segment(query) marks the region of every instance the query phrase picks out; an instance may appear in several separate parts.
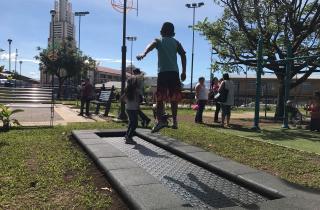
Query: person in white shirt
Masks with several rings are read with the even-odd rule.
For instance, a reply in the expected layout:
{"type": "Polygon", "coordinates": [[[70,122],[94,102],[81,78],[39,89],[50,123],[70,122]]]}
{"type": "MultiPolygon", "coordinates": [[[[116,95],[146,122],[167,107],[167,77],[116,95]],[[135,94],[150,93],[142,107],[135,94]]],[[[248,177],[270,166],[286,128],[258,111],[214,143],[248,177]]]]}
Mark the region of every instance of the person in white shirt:
{"type": "Polygon", "coordinates": [[[203,117],[202,117],[204,109],[208,99],[208,90],[205,85],[205,79],[204,77],[200,77],[196,86],[195,87],[195,97],[198,107],[195,119],[195,123],[203,123],[203,117]]]}
{"type": "Polygon", "coordinates": [[[224,128],[225,120],[225,119],[227,120],[226,125],[228,127],[230,127],[231,108],[234,104],[234,85],[233,81],[230,80],[229,75],[230,74],[227,73],[223,74],[223,81],[220,86],[219,88],[219,92],[221,92],[221,89],[224,88],[228,90],[228,92],[226,101],[221,103],[222,115],[222,119],[221,124],[224,128]]]}

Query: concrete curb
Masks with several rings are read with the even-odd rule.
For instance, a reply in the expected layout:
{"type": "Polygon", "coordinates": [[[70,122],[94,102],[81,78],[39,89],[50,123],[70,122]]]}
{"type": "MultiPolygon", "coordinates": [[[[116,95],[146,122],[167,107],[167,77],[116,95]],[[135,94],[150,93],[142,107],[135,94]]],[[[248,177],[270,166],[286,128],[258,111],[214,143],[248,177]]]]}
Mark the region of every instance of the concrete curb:
{"type": "Polygon", "coordinates": [[[310,201],[317,201],[320,207],[320,191],[311,189],[291,183],[262,171],[257,170],[225,158],[215,155],[214,153],[208,152],[198,147],[192,146],[193,150],[186,151],[180,147],[191,146],[172,138],[162,136],[156,133],[152,134],[149,130],[143,129],[137,129],[136,135],[140,137],[179,156],[227,179],[253,191],[263,195],[271,199],[292,198],[303,198],[310,201]]]}
{"type": "MultiPolygon", "coordinates": [[[[102,169],[113,187],[118,192],[130,209],[177,209],[191,209],[188,205],[165,187],[157,180],[132,161],[122,152],[101,138],[105,136],[102,133],[106,131],[89,130],[91,131],[72,131],[72,134],[82,147],[90,156],[100,169],[102,169]],[[96,134],[101,134],[100,136],[96,134]]],[[[108,137],[115,137],[124,136],[125,130],[121,129],[115,129],[113,130],[108,130],[108,137]]]]}

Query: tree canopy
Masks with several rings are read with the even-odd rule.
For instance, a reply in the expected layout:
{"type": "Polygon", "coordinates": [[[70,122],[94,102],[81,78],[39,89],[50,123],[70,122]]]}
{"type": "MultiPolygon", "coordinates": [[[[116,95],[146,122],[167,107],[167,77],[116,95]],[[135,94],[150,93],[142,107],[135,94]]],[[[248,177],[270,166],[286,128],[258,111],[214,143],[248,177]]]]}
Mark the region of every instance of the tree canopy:
{"type": "Polygon", "coordinates": [[[78,50],[73,44],[72,40],[69,39],[60,43],[59,43],[54,46],[50,46],[46,49],[43,49],[41,53],[36,57],[40,62],[40,69],[48,72],[49,74],[54,75],[58,78],[59,84],[59,92],[58,96],[59,98],[64,81],[69,78],[81,76],[86,77],[89,71],[94,71],[96,67],[96,63],[94,59],[85,55],[78,51],[78,50]]]}
{"type": "MultiPolygon", "coordinates": [[[[319,29],[320,23],[320,5],[318,0],[236,0],[215,0],[216,3],[224,8],[223,14],[218,20],[211,22],[206,19],[195,27],[211,42],[213,51],[217,54],[218,59],[212,68],[227,71],[239,71],[244,64],[254,70],[257,65],[257,49],[259,34],[263,36],[263,54],[266,61],[263,67],[273,71],[282,84],[285,76],[285,63],[275,61],[279,59],[285,59],[287,56],[285,41],[286,35],[292,45],[292,52],[294,57],[317,55],[320,54],[319,29]]],[[[291,87],[295,87],[305,81],[320,65],[319,58],[316,57],[308,59],[295,61],[291,69],[291,79],[303,70],[304,72],[300,78],[296,81],[292,81],[291,87]]]]}

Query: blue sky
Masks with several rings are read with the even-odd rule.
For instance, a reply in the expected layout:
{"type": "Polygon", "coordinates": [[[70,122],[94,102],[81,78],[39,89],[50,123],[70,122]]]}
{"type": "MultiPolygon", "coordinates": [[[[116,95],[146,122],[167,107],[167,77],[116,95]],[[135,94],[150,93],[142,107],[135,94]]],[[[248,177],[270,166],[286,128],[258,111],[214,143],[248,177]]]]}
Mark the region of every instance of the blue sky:
{"type": "MultiPolygon", "coordinates": [[[[17,47],[19,51],[18,60],[22,60],[22,74],[35,78],[39,78],[38,64],[34,62],[34,56],[38,54],[37,46],[45,48],[47,44],[49,29],[50,16],[49,11],[53,8],[54,0],[12,0],[8,1],[0,1],[1,9],[0,18],[1,22],[0,43],[0,48],[7,51],[0,53],[0,65],[4,65],[8,69],[8,38],[12,38],[12,54],[17,47]]],[[[127,22],[127,35],[138,36],[133,48],[134,65],[139,67],[150,76],[155,76],[157,73],[157,59],[155,50],[141,62],[136,61],[135,56],[144,50],[147,44],[159,36],[160,28],[163,22],[168,21],[175,23],[176,33],[176,37],[182,44],[187,52],[188,63],[187,68],[187,79],[186,83],[190,83],[190,72],[192,31],[188,26],[192,24],[192,10],[185,7],[185,3],[192,3],[191,1],[185,0],[160,0],[156,1],[146,0],[139,0],[139,16],[136,16],[136,11],[129,12],[127,22]]],[[[111,5],[109,0],[71,0],[73,7],[73,11],[89,11],[90,14],[82,19],[81,30],[81,49],[85,54],[102,61],[101,65],[103,66],[120,69],[121,65],[120,61],[121,57],[122,33],[122,14],[114,10],[111,5]]],[[[196,32],[195,41],[194,81],[200,76],[204,76],[209,80],[210,52],[210,45],[205,39],[196,32]]],[[[212,0],[204,0],[205,6],[196,10],[196,20],[204,20],[207,16],[211,21],[216,19],[222,14],[222,9],[215,5],[212,0]]],[[[130,46],[128,42],[128,48],[127,59],[130,60],[130,46]]],[[[76,18],[75,23],[77,32],[78,26],[78,22],[76,18]]],[[[12,60],[12,69],[14,69],[14,60],[12,60]]],[[[16,68],[19,70],[19,63],[16,68]]]]}

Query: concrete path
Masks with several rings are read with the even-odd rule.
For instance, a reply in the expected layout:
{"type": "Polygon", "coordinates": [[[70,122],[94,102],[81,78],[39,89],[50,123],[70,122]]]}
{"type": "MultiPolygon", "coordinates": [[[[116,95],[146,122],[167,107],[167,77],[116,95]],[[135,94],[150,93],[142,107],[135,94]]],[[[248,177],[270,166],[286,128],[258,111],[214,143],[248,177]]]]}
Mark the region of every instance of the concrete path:
{"type": "MultiPolygon", "coordinates": [[[[12,105],[12,109],[23,109],[24,112],[17,113],[13,116],[18,119],[22,126],[43,126],[50,125],[50,120],[51,114],[50,109],[50,105],[42,105],[33,107],[31,106],[27,107],[21,104],[19,105],[12,105]]],[[[93,114],[90,118],[86,117],[78,116],[80,110],[71,109],[70,107],[60,104],[56,104],[54,110],[55,108],[54,121],[54,125],[65,125],[69,123],[82,122],[88,122],[105,121],[105,120],[93,114]]]]}

